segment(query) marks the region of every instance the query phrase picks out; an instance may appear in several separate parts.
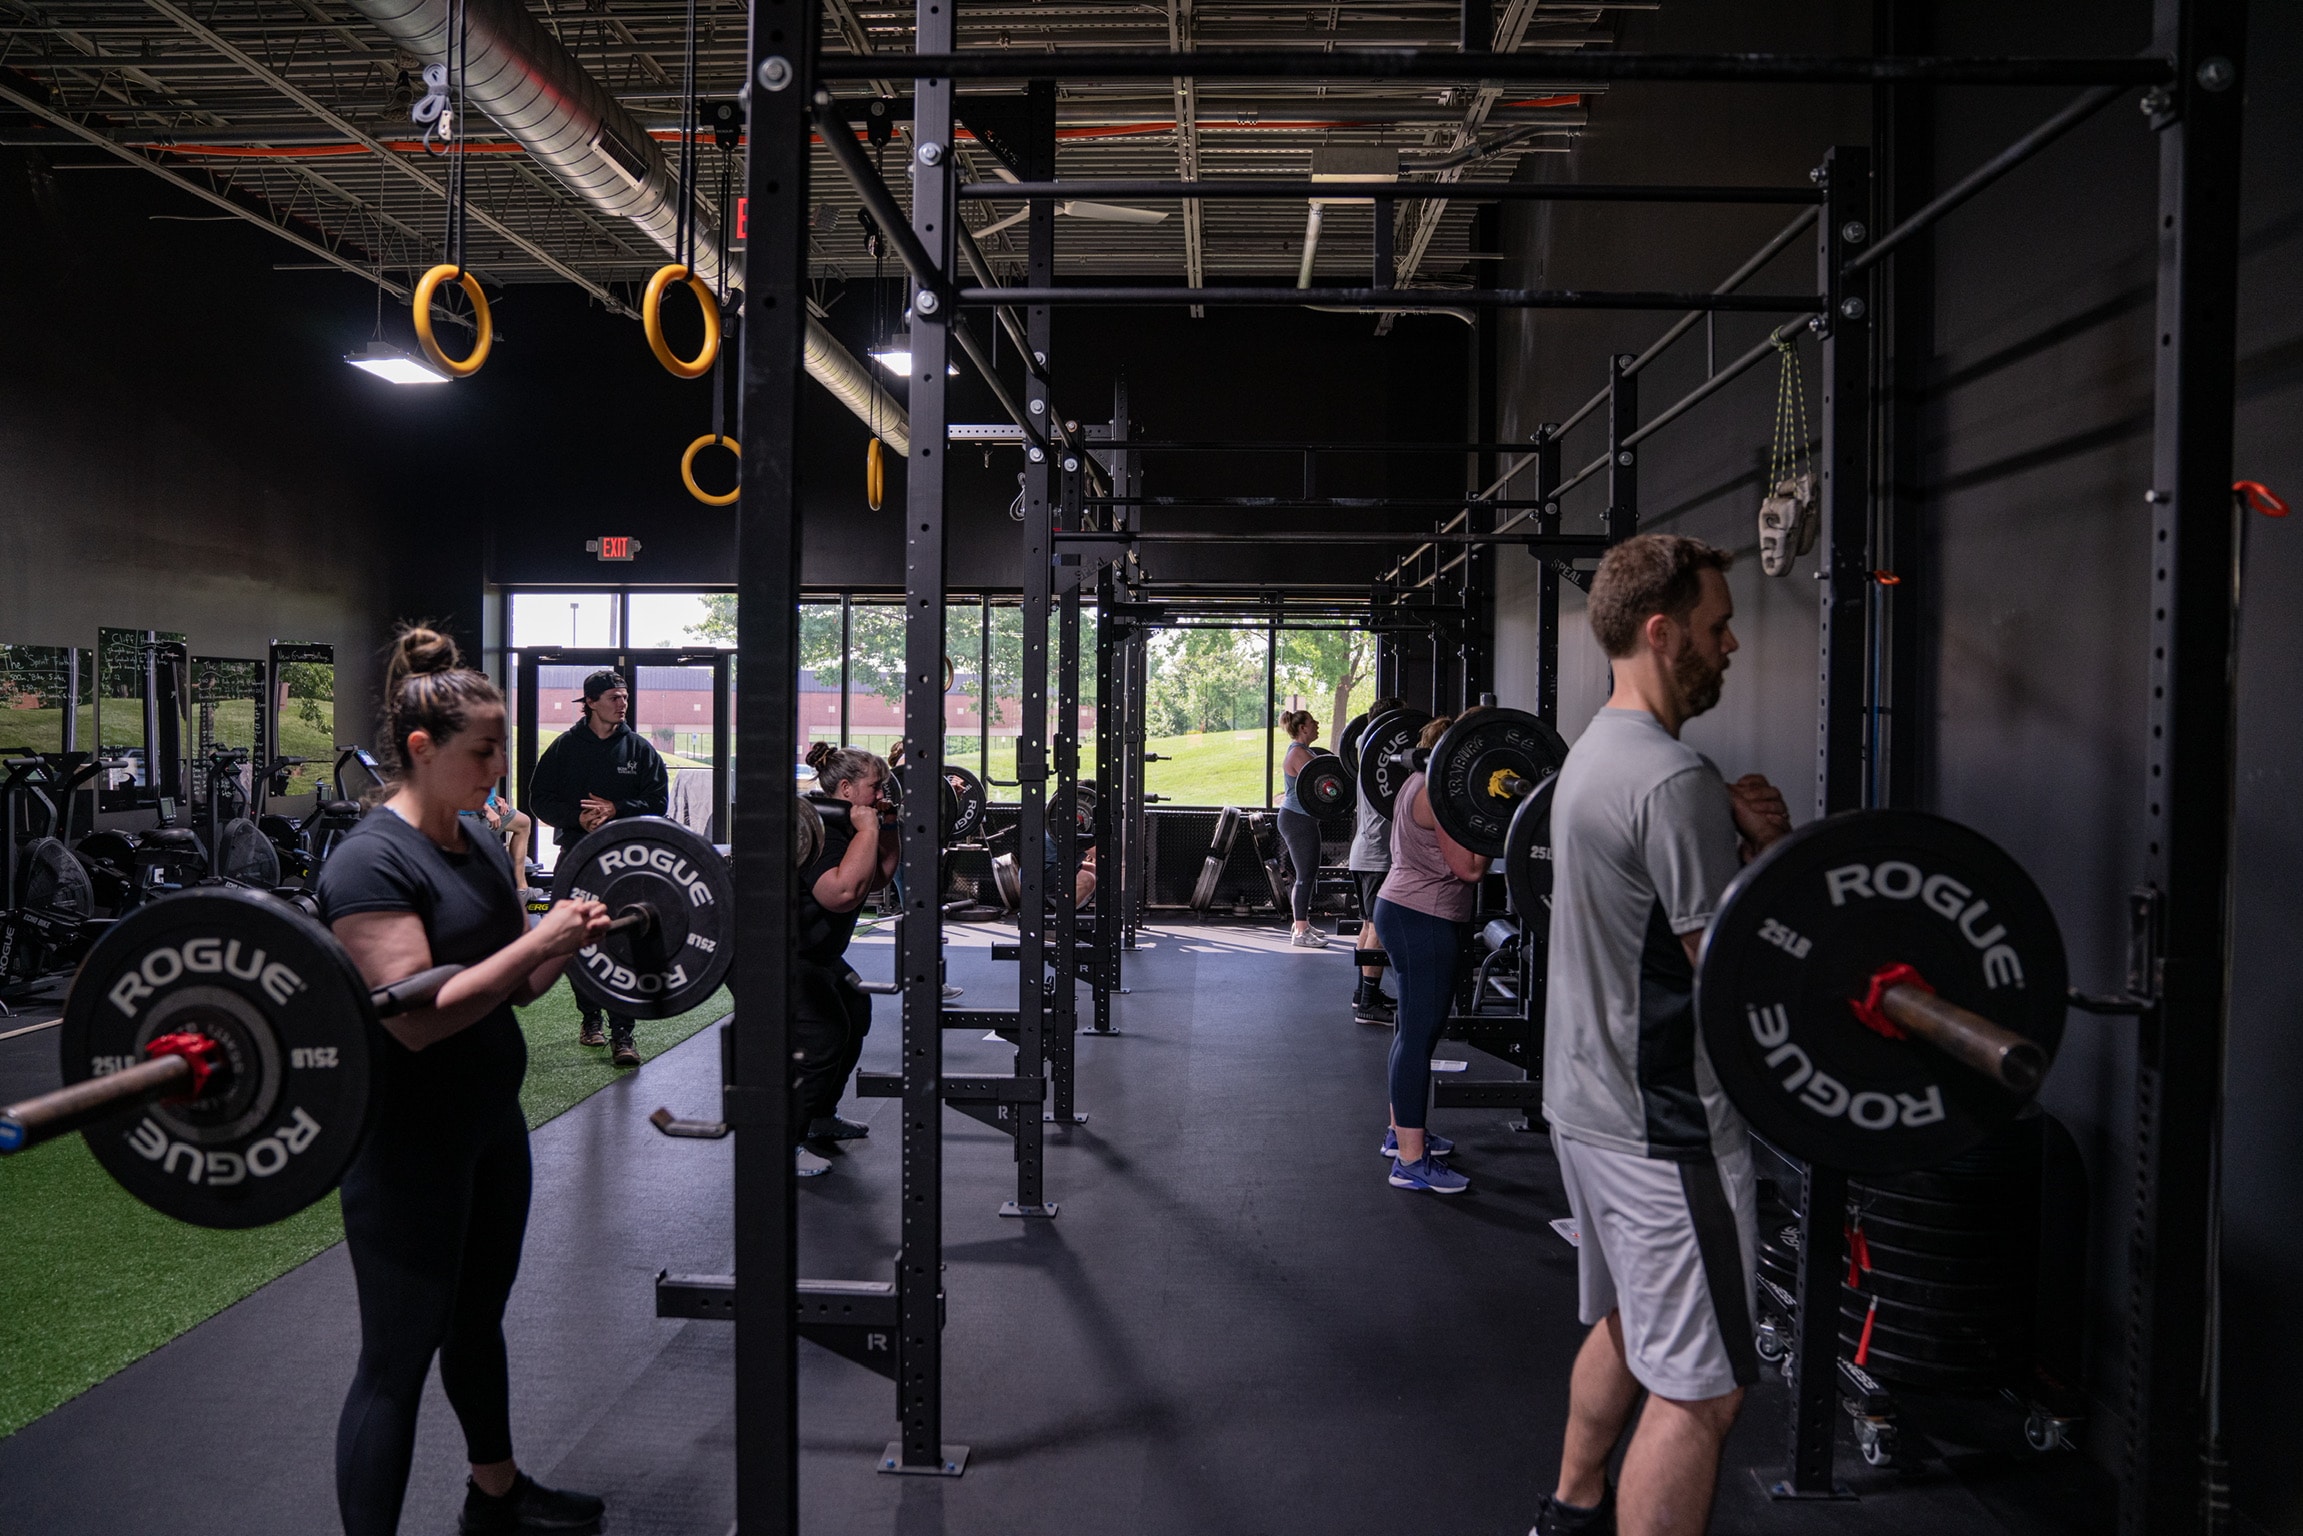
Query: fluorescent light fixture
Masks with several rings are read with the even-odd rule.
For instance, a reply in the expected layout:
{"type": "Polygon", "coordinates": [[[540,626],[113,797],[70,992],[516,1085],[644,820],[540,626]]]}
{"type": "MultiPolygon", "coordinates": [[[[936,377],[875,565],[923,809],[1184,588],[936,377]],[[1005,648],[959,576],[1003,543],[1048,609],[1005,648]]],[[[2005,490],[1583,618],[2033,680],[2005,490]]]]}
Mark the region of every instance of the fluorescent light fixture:
{"type": "MultiPolygon", "coordinates": [[[[872,351],[870,355],[893,375],[908,378],[912,365],[912,354],[906,337],[903,345],[892,345],[888,348],[872,351]]],[[[947,375],[956,377],[960,373],[955,364],[947,363],[947,375]]]]}
{"type": "Polygon", "coordinates": [[[1154,224],[1163,222],[1170,216],[1165,211],[1153,210],[1101,203],[1075,200],[1058,204],[1056,212],[1071,218],[1103,222],[1137,224],[1154,224]]]}
{"type": "Polygon", "coordinates": [[[451,379],[427,361],[377,339],[370,342],[364,351],[345,355],[345,361],[366,372],[395,384],[405,385],[449,383],[451,379]]]}

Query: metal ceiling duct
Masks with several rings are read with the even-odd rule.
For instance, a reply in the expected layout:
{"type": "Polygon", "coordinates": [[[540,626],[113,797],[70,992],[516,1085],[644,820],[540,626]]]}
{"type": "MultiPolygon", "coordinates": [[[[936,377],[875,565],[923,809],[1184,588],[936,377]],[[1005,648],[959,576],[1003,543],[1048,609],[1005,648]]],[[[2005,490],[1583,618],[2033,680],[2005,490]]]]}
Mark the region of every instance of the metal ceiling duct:
{"type": "MultiPolygon", "coordinates": [[[[651,136],[518,0],[465,0],[465,102],[483,112],[571,190],[604,213],[630,220],[668,253],[675,248],[678,222],[676,171],[651,136]]],[[[904,409],[829,331],[810,316],[805,349],[807,370],[899,453],[908,453],[908,421],[904,409]]],[[[449,0],[350,0],[353,6],[403,48],[426,63],[445,63],[449,0]]],[[[692,267],[710,283],[720,279],[714,225],[697,210],[692,267]]],[[[728,273],[729,286],[741,286],[740,267],[728,273]]]]}

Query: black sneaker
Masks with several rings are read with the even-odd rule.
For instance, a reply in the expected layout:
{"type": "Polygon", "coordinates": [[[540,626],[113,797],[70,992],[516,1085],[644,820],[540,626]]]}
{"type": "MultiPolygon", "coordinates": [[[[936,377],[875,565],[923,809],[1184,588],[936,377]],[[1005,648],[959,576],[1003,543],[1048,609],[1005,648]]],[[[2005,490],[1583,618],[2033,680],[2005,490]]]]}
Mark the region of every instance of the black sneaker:
{"type": "Polygon", "coordinates": [[[600,1017],[596,1015],[588,1015],[581,1018],[579,1033],[579,1045],[587,1047],[601,1047],[607,1045],[608,1041],[600,1017]]]}
{"type": "Polygon", "coordinates": [[[631,1027],[627,1025],[621,1025],[614,1029],[610,1040],[612,1065],[619,1068],[635,1068],[641,1064],[641,1058],[636,1048],[631,1027]]]}
{"type": "Polygon", "coordinates": [[[1547,1495],[1539,1508],[1536,1522],[1528,1536],[1614,1536],[1617,1529],[1615,1487],[1610,1481],[1598,1506],[1588,1508],[1564,1503],[1554,1495],[1547,1495]]]}
{"type": "Polygon", "coordinates": [[[1394,999],[1377,989],[1364,989],[1355,997],[1354,1016],[1356,1023],[1389,1026],[1396,1024],[1396,1005],[1394,999]]]}
{"type": "Polygon", "coordinates": [[[546,1488],[521,1472],[506,1495],[491,1498],[470,1481],[458,1529],[466,1536],[490,1536],[494,1533],[544,1532],[597,1533],[605,1510],[604,1500],[590,1494],[546,1488]]]}
{"type": "Polygon", "coordinates": [[[869,1136],[869,1126],[847,1120],[835,1114],[817,1118],[811,1121],[808,1127],[807,1139],[818,1141],[843,1141],[863,1138],[869,1136]]]}

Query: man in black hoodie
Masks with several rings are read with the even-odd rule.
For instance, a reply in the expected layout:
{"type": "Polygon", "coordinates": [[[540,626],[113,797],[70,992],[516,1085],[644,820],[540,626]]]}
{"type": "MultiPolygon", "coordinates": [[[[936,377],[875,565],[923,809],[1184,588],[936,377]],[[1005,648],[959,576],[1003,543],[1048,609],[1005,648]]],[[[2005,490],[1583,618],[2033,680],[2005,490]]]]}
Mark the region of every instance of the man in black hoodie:
{"type": "MultiPolygon", "coordinates": [[[[664,762],[654,747],[624,724],[631,698],[624,679],[614,669],[601,669],[587,676],[580,701],[584,715],[544,751],[537,764],[528,797],[530,813],[555,829],[563,851],[606,822],[624,816],[665,815],[668,805],[668,778],[664,762]]],[[[583,1002],[579,1041],[586,1046],[610,1045],[616,1067],[638,1066],[641,1062],[633,1041],[633,1019],[608,1014],[608,1031],[603,1035],[600,1009],[583,1002]]]]}

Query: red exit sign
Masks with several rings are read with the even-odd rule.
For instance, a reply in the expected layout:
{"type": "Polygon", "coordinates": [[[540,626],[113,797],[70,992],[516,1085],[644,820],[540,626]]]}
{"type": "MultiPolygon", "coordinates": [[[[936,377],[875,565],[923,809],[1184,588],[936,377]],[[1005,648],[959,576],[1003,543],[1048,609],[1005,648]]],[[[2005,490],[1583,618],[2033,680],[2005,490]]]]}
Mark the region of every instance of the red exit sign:
{"type": "Polygon", "coordinates": [[[740,196],[737,201],[735,239],[739,241],[748,239],[748,196],[740,196]]]}
{"type": "Polygon", "coordinates": [[[586,541],[586,549],[603,561],[628,562],[635,558],[641,547],[638,539],[628,536],[603,536],[586,541]]]}

